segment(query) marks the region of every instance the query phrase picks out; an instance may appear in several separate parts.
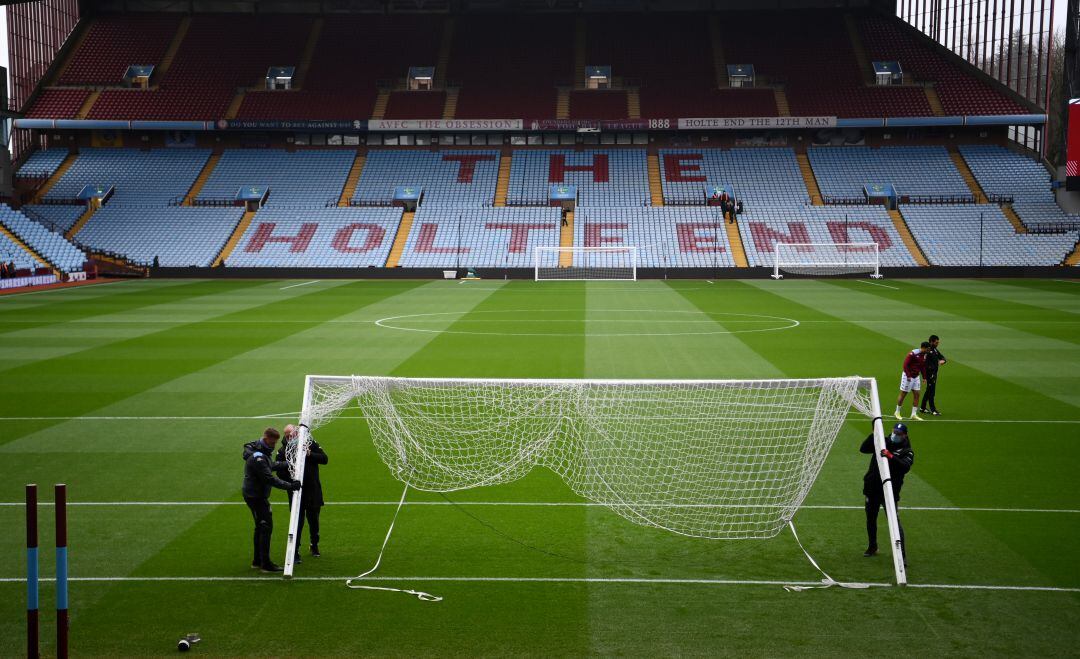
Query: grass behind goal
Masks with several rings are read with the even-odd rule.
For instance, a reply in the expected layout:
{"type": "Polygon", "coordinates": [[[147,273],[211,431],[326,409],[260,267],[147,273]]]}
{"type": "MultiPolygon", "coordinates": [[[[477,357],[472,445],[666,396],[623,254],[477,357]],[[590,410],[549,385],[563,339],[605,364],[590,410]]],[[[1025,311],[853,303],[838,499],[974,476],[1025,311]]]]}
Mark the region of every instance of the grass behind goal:
{"type": "MultiPolygon", "coordinates": [[[[1047,281],[862,281],[769,280],[741,282],[314,282],[261,281],[129,282],[0,299],[0,448],[11,468],[0,502],[20,502],[24,482],[68,482],[71,575],[122,580],[71,583],[71,648],[76,655],[171,655],[180,636],[197,631],[205,639],[194,650],[211,655],[322,654],[438,655],[511,654],[868,654],[899,643],[914,654],[1069,654],[1080,640],[1080,578],[1072,550],[1080,539],[1080,512],[1073,489],[1080,413],[1080,294],[1075,283],[1047,281]],[[947,416],[911,426],[917,460],[901,499],[914,585],[1058,587],[1072,592],[923,588],[788,593],[769,583],[818,579],[788,533],[768,541],[713,542],[687,539],[631,524],[603,507],[583,505],[554,474],[541,470],[516,483],[441,496],[412,492],[387,551],[378,585],[419,588],[446,598],[427,605],[403,595],[349,592],[340,581],[371,566],[401,489],[374,454],[363,421],[348,413],[316,435],[326,450],[323,558],[303,560],[292,583],[250,571],[250,517],[239,496],[240,446],[269,424],[283,426],[299,408],[303,374],[316,372],[458,377],[601,378],[762,378],[857,374],[878,377],[885,411],[891,409],[902,355],[932,332],[939,334],[951,363],[942,369],[939,404],[947,416]]],[[[860,481],[868,459],[856,451],[870,424],[854,419],[842,432],[796,523],[807,548],[836,579],[889,582],[888,556],[865,560],[860,481]]],[[[0,579],[0,656],[23,653],[24,599],[21,506],[1,505],[0,579]]],[[[283,494],[275,493],[274,557],[282,559],[286,518],[283,494]]],[[[43,638],[51,643],[52,586],[43,585],[43,638]]],[[[43,523],[42,547],[51,547],[51,524],[43,523]]],[[[51,575],[50,552],[43,550],[42,573],[51,575]]]]}

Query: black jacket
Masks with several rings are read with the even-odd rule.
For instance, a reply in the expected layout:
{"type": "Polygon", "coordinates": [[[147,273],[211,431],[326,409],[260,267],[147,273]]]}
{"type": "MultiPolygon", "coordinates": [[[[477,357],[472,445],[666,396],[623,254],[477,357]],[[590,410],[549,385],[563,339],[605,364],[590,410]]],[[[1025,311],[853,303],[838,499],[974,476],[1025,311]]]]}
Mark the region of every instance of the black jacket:
{"type": "MultiPolygon", "coordinates": [[[[318,507],[325,505],[319,472],[319,466],[328,464],[328,456],[315,440],[311,440],[310,446],[311,452],[306,458],[304,471],[302,480],[301,503],[303,507],[318,507]]],[[[287,480],[290,476],[286,462],[286,444],[287,440],[282,442],[278,450],[277,457],[278,462],[281,466],[277,474],[287,480]]]]}
{"type": "Polygon", "coordinates": [[[242,486],[243,497],[254,498],[268,498],[273,486],[287,491],[291,490],[291,482],[283,480],[274,475],[273,470],[277,465],[271,463],[271,450],[259,439],[245,444],[243,448],[243,458],[245,462],[244,480],[242,486]]]}
{"type": "Polygon", "coordinates": [[[942,353],[936,348],[932,348],[926,355],[925,367],[926,369],[926,377],[927,381],[932,381],[936,380],[937,375],[940,364],[939,361],[946,359],[942,353]]]}
{"type": "MultiPolygon", "coordinates": [[[[893,453],[893,457],[888,460],[895,501],[899,501],[904,479],[914,464],[914,454],[909,441],[906,437],[900,445],[893,444],[886,438],[886,447],[893,453]]],[[[864,476],[864,483],[863,492],[866,497],[883,499],[883,489],[875,455],[874,436],[872,432],[864,441],[859,449],[861,453],[872,455],[868,470],[864,476]]]]}

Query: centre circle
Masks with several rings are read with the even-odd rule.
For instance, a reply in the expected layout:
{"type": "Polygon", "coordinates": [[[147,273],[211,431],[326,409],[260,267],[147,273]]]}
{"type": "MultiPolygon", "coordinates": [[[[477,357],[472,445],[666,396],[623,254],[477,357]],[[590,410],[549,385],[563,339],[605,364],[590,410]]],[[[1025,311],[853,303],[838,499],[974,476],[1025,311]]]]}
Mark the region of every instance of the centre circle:
{"type": "Polygon", "coordinates": [[[374,321],[377,326],[393,330],[443,334],[495,336],[568,337],[601,337],[698,336],[752,333],[793,329],[801,324],[797,320],[783,317],[727,312],[709,312],[698,310],[597,309],[584,310],[578,309],[528,309],[524,310],[492,310],[419,313],[387,317],[374,321]]]}

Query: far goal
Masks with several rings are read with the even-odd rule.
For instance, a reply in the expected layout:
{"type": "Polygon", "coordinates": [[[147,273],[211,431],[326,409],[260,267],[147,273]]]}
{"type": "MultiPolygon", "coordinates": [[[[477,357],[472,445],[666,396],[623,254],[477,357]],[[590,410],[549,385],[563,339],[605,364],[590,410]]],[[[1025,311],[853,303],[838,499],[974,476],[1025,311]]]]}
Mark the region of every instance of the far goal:
{"type": "Polygon", "coordinates": [[[634,246],[619,246],[615,247],[536,247],[535,252],[535,281],[562,280],[616,280],[631,281],[636,280],[638,260],[638,248],[634,246]]]}
{"type": "Polygon", "coordinates": [[[822,276],[868,273],[871,278],[881,278],[880,269],[879,247],[877,243],[783,243],[777,242],[775,246],[772,278],[779,279],[783,277],[782,273],[822,276]]]}

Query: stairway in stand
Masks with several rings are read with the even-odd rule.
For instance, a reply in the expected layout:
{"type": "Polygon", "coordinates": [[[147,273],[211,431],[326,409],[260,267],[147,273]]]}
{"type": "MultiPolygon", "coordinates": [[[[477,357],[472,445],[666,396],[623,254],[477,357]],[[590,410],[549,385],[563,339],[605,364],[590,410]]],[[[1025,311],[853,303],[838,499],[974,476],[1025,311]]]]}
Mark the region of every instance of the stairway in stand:
{"type": "Polygon", "coordinates": [[[1024,234],[1029,233],[1029,230],[1015,211],[1015,210],[1011,204],[1003,204],[1001,207],[1003,213],[1012,225],[1015,231],[1019,234],[1024,234]]]}
{"type": "Polygon", "coordinates": [[[379,89],[372,112],[372,119],[380,120],[384,118],[391,92],[389,88],[379,89]]]}
{"type": "Polygon", "coordinates": [[[366,155],[362,153],[357,153],[348,175],[337,205],[340,207],[347,207],[354,194],[359,182],[366,159],[366,155]]]}
{"type": "Polygon", "coordinates": [[[773,87],[774,100],[777,110],[779,116],[791,116],[790,106],[784,88],[778,84],[773,87]]]}
{"type": "Polygon", "coordinates": [[[664,206],[664,199],[658,154],[649,154],[647,158],[648,170],[648,174],[652,206],[664,206]]]}
{"type": "Polygon", "coordinates": [[[974,196],[976,203],[986,203],[989,199],[981,187],[962,155],[957,148],[954,146],[949,149],[951,159],[964,180],[967,186],[974,196]]]}
{"type": "Polygon", "coordinates": [[[71,228],[65,233],[65,237],[69,240],[74,240],[79,231],[87,224],[98,208],[91,204],[90,204],[71,228]]]}
{"type": "Polygon", "coordinates": [[[385,266],[389,268],[398,267],[402,255],[404,251],[414,218],[415,212],[411,211],[407,211],[402,214],[402,219],[386,262],[385,266]]]}
{"type": "Polygon", "coordinates": [[[37,261],[52,267],[51,263],[35,250],[28,245],[6,227],[0,223],[0,235],[4,235],[13,243],[19,247],[37,261]]]}
{"type": "Polygon", "coordinates": [[[729,222],[725,221],[725,226],[731,250],[732,259],[736,267],[743,268],[748,267],[748,262],[742,240],[738,222],[729,222]]]}
{"type": "Polygon", "coordinates": [[[1064,263],[1065,266],[1080,266],[1080,241],[1078,241],[1072,252],[1065,258],[1064,263]]]}
{"type": "Polygon", "coordinates": [[[183,206],[192,206],[194,201],[197,197],[208,180],[221,157],[221,153],[212,153],[209,158],[182,202],[183,206]]]}
{"type": "Polygon", "coordinates": [[[910,230],[899,210],[889,210],[888,213],[896,229],[909,252],[920,267],[928,267],[929,263],[910,230]]]}
{"type": "Polygon", "coordinates": [[[808,192],[811,198],[812,205],[819,206],[823,205],[822,196],[813,170],[806,153],[797,153],[796,156],[799,168],[808,192]]]}
{"type": "Polygon", "coordinates": [[[875,81],[875,75],[869,58],[866,53],[861,33],[855,18],[852,14],[845,14],[844,19],[849,38],[855,55],[856,61],[865,84],[873,84],[875,81]]]}
{"type": "Polygon", "coordinates": [[[713,60],[717,87],[724,88],[728,86],[728,77],[722,43],[722,34],[719,15],[713,13],[710,17],[709,26],[711,44],[713,53],[713,60]]]}
{"type": "Polygon", "coordinates": [[[32,203],[39,204],[48,192],[63,176],[76,160],[78,154],[69,153],[49,178],[35,191],[32,199],[32,203]]]}
{"type": "Polygon", "coordinates": [[[935,117],[936,116],[945,116],[945,112],[939,96],[932,84],[926,84],[924,87],[924,92],[928,103],[935,117]]]}
{"type": "Polygon", "coordinates": [[[444,104],[442,119],[454,119],[456,116],[456,109],[459,93],[459,88],[455,87],[447,88],[444,104]]]}
{"type": "MultiPolygon", "coordinates": [[[[574,241],[574,211],[565,211],[566,223],[561,227],[560,240],[560,246],[564,248],[573,247],[574,241]]],[[[571,267],[573,264],[573,252],[569,250],[564,250],[560,252],[559,261],[559,267],[571,267]]]]}
{"type": "Polygon", "coordinates": [[[213,263],[214,268],[222,265],[238,245],[242,237],[250,225],[256,214],[256,211],[245,211],[229,239],[228,239],[221,252],[213,263]]]}
{"type": "Polygon", "coordinates": [[[495,196],[493,203],[494,207],[505,207],[507,203],[510,180],[510,176],[512,160],[512,156],[510,151],[506,151],[501,154],[495,196]]]}

